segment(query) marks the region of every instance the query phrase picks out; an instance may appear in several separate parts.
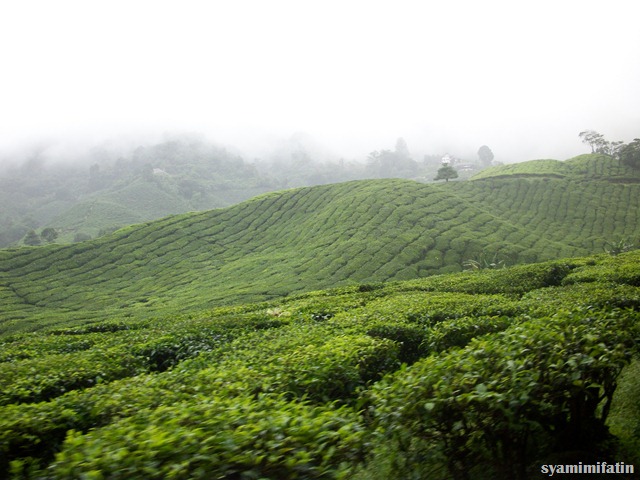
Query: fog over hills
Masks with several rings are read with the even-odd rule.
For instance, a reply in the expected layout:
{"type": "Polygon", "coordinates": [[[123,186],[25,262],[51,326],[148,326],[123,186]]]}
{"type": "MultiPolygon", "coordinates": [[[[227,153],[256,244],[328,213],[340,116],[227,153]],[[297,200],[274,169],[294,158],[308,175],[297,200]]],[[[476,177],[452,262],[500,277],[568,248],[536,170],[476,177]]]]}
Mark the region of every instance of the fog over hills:
{"type": "MultiPolygon", "coordinates": [[[[264,191],[366,178],[408,178],[432,182],[445,153],[467,165],[478,161],[478,148],[488,145],[495,161],[506,164],[537,159],[567,159],[589,151],[577,134],[588,129],[600,132],[610,141],[632,142],[640,130],[640,65],[635,61],[640,45],[640,34],[634,22],[639,7],[632,0],[616,0],[605,7],[594,1],[542,1],[515,5],[498,0],[443,3],[402,0],[396,3],[333,0],[313,5],[287,0],[222,3],[196,0],[184,5],[163,1],[112,2],[99,6],[73,0],[56,3],[36,0],[0,6],[0,44],[12,47],[3,49],[0,91],[0,246],[23,244],[27,234],[55,228],[61,243],[98,236],[119,227],[173,213],[229,206],[264,191]],[[401,166],[385,167],[400,138],[409,146],[401,166]],[[166,146],[177,141],[192,145],[171,153],[166,146]]],[[[461,180],[473,172],[459,172],[461,180]]]]}
{"type": "Polygon", "coordinates": [[[545,0],[514,5],[500,0],[443,3],[402,0],[394,3],[332,0],[314,5],[287,0],[277,0],[268,4],[255,0],[228,3],[193,1],[185,5],[164,1],[113,2],[98,6],[74,0],[53,4],[36,0],[27,4],[11,3],[0,8],[0,44],[12,47],[3,49],[0,91],[0,164],[13,159],[24,146],[42,145],[63,158],[116,137],[126,143],[149,144],[161,142],[163,133],[200,132],[211,142],[236,146],[248,161],[298,132],[305,132],[334,154],[348,159],[365,157],[372,149],[387,148],[403,136],[416,156],[442,151],[466,158],[486,143],[503,163],[538,158],[569,158],[583,152],[576,133],[586,129],[598,130],[610,138],[631,141],[640,127],[639,68],[636,60],[640,37],[634,22],[639,9],[633,0],[618,0],[609,3],[545,0]]]}

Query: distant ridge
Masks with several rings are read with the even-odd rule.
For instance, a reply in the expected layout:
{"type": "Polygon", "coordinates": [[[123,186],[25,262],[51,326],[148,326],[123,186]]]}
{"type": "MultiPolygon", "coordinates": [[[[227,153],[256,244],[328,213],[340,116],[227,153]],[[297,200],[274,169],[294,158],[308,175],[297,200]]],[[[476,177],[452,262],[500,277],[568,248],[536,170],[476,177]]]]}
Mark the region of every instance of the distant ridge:
{"type": "Polygon", "coordinates": [[[632,183],[640,182],[640,171],[624,164],[609,156],[597,154],[585,154],[563,161],[548,159],[534,160],[512,164],[496,166],[485,169],[473,176],[470,180],[480,180],[489,178],[528,177],[570,178],[576,180],[580,179],[593,180],[601,180],[618,182],[625,179],[632,183]]]}

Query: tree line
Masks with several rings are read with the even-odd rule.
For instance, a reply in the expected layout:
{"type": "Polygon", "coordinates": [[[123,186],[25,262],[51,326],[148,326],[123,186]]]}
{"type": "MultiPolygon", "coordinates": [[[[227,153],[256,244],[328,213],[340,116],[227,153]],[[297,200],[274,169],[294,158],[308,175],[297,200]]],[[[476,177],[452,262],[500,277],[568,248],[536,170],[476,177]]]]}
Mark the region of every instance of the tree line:
{"type": "Polygon", "coordinates": [[[640,138],[636,138],[631,142],[626,144],[622,141],[609,141],[601,134],[593,130],[586,130],[579,133],[579,136],[583,142],[591,147],[591,153],[598,153],[608,155],[618,159],[623,163],[634,168],[640,168],[640,138]]]}

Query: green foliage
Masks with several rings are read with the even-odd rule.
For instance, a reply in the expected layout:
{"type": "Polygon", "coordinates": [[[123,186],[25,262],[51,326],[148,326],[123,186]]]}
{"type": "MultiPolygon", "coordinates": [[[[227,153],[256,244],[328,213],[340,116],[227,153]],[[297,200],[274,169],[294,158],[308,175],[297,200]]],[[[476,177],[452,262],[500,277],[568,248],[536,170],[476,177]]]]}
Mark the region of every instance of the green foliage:
{"type": "Polygon", "coordinates": [[[496,177],[504,178],[511,177],[552,177],[561,178],[567,176],[567,163],[556,160],[545,159],[543,160],[535,160],[491,167],[483,170],[472,177],[473,180],[477,180],[496,177]]]}
{"type": "Polygon", "coordinates": [[[640,139],[636,138],[632,142],[622,147],[619,154],[622,162],[626,165],[636,169],[640,168],[640,139]]]}
{"type": "MultiPolygon", "coordinates": [[[[637,238],[639,196],[630,168],[599,154],[564,162],[542,161],[543,176],[528,176],[514,168],[450,186],[393,180],[360,182],[290,190],[262,196],[231,208],[180,215],[121,229],[112,235],[73,245],[0,250],[0,478],[211,478],[464,478],[523,478],[527,469],[572,450],[609,458],[632,451],[638,440],[636,430],[619,428],[635,410],[620,406],[616,385],[624,385],[623,398],[636,398],[628,376],[619,376],[638,352],[640,292],[640,250],[569,259],[576,254],[602,252],[606,239],[637,238]],[[478,268],[460,272],[464,259],[475,259],[478,268]],[[606,430],[608,423],[620,438],[621,450],[606,430]]],[[[163,182],[150,177],[132,198],[142,201],[163,182]]],[[[183,198],[200,196],[200,186],[184,183],[183,198]]],[[[140,152],[140,167],[150,161],[140,152]]]]}
{"type": "Polygon", "coordinates": [[[83,232],[79,232],[74,235],[73,241],[74,243],[91,240],[92,236],[83,232]]]}
{"type": "Polygon", "coordinates": [[[631,250],[634,248],[634,244],[627,239],[618,239],[611,241],[607,241],[604,248],[606,253],[614,256],[631,250]]]}
{"type": "MultiPolygon", "coordinates": [[[[267,302],[157,318],[117,318],[6,336],[1,339],[0,476],[12,478],[168,478],[195,478],[215,475],[239,478],[357,478],[382,478],[396,475],[405,478],[451,478],[463,470],[497,478],[518,478],[523,470],[570,448],[607,456],[613,454],[605,426],[608,418],[618,426],[628,411],[615,402],[618,375],[637,350],[640,297],[638,250],[626,253],[453,274],[403,282],[359,284],[300,294],[267,302]]],[[[634,433],[616,427],[627,450],[637,441],[634,433]]],[[[120,233],[128,238],[138,233],[132,229],[120,233]]]]}
{"type": "Polygon", "coordinates": [[[640,384],[637,380],[640,374],[640,361],[636,358],[623,371],[618,380],[618,387],[611,405],[608,424],[612,433],[619,439],[621,446],[619,455],[627,463],[637,465],[640,461],[640,384]]]}
{"type": "Polygon", "coordinates": [[[504,260],[498,258],[498,253],[493,254],[492,256],[488,256],[484,251],[477,259],[470,259],[463,262],[463,268],[472,270],[485,269],[491,269],[504,268],[507,266],[504,260]]]}
{"type": "Polygon", "coordinates": [[[454,347],[460,347],[464,346],[474,338],[489,333],[500,331],[505,329],[515,322],[512,318],[505,316],[496,317],[496,316],[487,317],[479,316],[475,316],[451,320],[447,320],[437,324],[428,331],[427,338],[423,344],[426,343],[429,351],[439,352],[454,347]]]}
{"type": "Polygon", "coordinates": [[[634,170],[632,165],[619,161],[607,154],[595,153],[579,156],[565,161],[552,160],[548,159],[527,161],[523,162],[492,167],[485,169],[473,176],[471,180],[480,180],[492,178],[511,179],[520,178],[537,179],[562,179],[581,182],[599,180],[618,182],[638,183],[638,173],[634,170]]]}
{"type": "Polygon", "coordinates": [[[529,291],[561,284],[566,277],[579,265],[575,262],[567,260],[520,266],[502,269],[491,269],[467,271],[456,274],[436,276],[424,279],[407,282],[407,285],[411,285],[424,290],[434,291],[457,292],[473,294],[506,294],[514,296],[519,296],[529,291]]]}
{"type": "Polygon", "coordinates": [[[638,314],[631,311],[614,310],[609,312],[561,312],[552,318],[540,318],[515,325],[503,332],[472,341],[465,349],[426,359],[400,371],[374,387],[371,392],[374,417],[383,430],[381,445],[386,444],[386,437],[404,446],[402,464],[398,464],[396,474],[405,475],[422,465],[418,458],[432,459],[421,467],[434,467],[434,462],[444,461],[452,478],[462,478],[479,468],[494,472],[494,478],[525,478],[528,464],[559,449],[597,450],[600,442],[607,440],[605,424],[619,373],[632,357],[638,332],[638,314]]]}
{"type": "Polygon", "coordinates": [[[481,160],[482,164],[486,166],[490,166],[494,158],[494,154],[493,153],[489,147],[485,145],[483,145],[479,148],[478,153],[479,159],[481,160]]]}
{"type": "Polygon", "coordinates": [[[410,364],[425,356],[428,352],[424,345],[427,338],[427,333],[425,329],[421,327],[410,325],[404,325],[399,323],[387,324],[382,323],[372,326],[366,333],[372,337],[389,339],[395,342],[399,347],[398,360],[404,363],[410,364]]]}
{"type": "Polygon", "coordinates": [[[15,403],[34,402],[45,401],[71,390],[88,387],[101,382],[134,375],[146,371],[145,364],[141,358],[133,356],[123,348],[100,351],[92,350],[90,354],[82,355],[77,352],[45,356],[47,357],[0,364],[0,405],[15,403]]]}
{"type": "Polygon", "coordinates": [[[41,231],[40,236],[45,242],[51,243],[55,241],[58,237],[58,233],[54,228],[48,227],[44,229],[41,231]]]}
{"type": "Polygon", "coordinates": [[[458,173],[456,169],[449,165],[445,165],[439,168],[436,176],[433,180],[443,180],[443,179],[447,182],[451,179],[458,178],[458,173]]]}
{"type": "Polygon", "coordinates": [[[23,241],[25,245],[34,246],[40,245],[41,241],[40,237],[37,234],[34,230],[30,230],[25,236],[23,241]]]}
{"type": "Polygon", "coordinates": [[[636,286],[640,286],[640,273],[634,263],[640,261],[640,251],[634,250],[607,258],[607,257],[600,259],[600,261],[585,265],[568,274],[562,281],[563,284],[570,284],[580,282],[596,282],[600,283],[609,282],[616,284],[623,284],[636,286]]]}
{"type": "Polygon", "coordinates": [[[217,396],[195,405],[183,403],[142,412],[126,420],[84,435],[71,431],[61,451],[48,469],[52,478],[80,478],[92,474],[110,478],[236,478],[240,479],[343,478],[350,465],[358,460],[363,446],[363,428],[358,424],[356,415],[344,408],[314,407],[269,396],[228,398],[217,396]]]}

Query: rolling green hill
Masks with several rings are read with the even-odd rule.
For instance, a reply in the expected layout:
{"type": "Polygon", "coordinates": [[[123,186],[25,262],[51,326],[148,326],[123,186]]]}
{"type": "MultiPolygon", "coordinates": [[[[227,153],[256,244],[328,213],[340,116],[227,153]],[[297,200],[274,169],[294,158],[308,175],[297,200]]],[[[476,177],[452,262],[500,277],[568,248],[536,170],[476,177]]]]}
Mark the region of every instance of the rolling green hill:
{"type": "Polygon", "coordinates": [[[101,239],[74,245],[0,250],[0,293],[4,306],[0,328],[6,331],[37,327],[40,323],[71,322],[99,317],[105,309],[117,315],[152,315],[160,311],[176,311],[271,299],[300,292],[343,285],[409,279],[463,270],[464,264],[478,267],[510,265],[602,252],[608,242],[640,238],[640,185],[590,177],[590,172],[603,161],[616,162],[606,157],[588,156],[567,163],[577,172],[567,178],[529,177],[501,175],[448,184],[423,184],[406,180],[373,180],[295,189],[263,195],[238,205],[222,209],[172,216],[161,220],[128,227],[101,239]]]}
{"type": "Polygon", "coordinates": [[[576,180],[600,180],[618,182],[638,183],[640,179],[637,170],[609,156],[600,154],[585,154],[566,161],[550,160],[535,160],[512,164],[491,167],[481,171],[472,177],[473,180],[492,178],[526,177],[553,178],[568,178],[576,180]]]}
{"type": "Polygon", "coordinates": [[[260,193],[271,190],[282,184],[257,171],[255,167],[222,147],[187,136],[128,151],[97,147],[76,160],[65,159],[49,160],[44,152],[34,152],[33,156],[22,164],[0,170],[0,247],[19,244],[30,230],[40,232],[47,227],[55,229],[59,235],[55,241],[59,243],[70,243],[81,238],[96,237],[130,224],[157,219],[170,214],[224,207],[247,199],[260,193]]]}
{"type": "Polygon", "coordinates": [[[41,243],[70,243],[98,237],[127,225],[158,219],[167,215],[229,206],[269,191],[361,179],[399,176],[405,178],[434,178],[434,164],[414,162],[408,156],[405,143],[402,155],[384,149],[375,162],[366,163],[338,158],[302,135],[294,135],[273,149],[262,151],[262,158],[243,159],[233,147],[226,148],[193,135],[172,135],[160,143],[137,147],[106,143],[70,158],[61,152],[51,152],[45,147],[22,153],[23,160],[14,159],[15,164],[0,165],[0,248],[41,243]],[[58,237],[41,233],[54,229],[58,237]]]}
{"type": "Polygon", "coordinates": [[[62,243],[70,243],[79,232],[95,238],[125,226],[158,219],[169,215],[198,210],[205,210],[227,206],[248,199],[269,189],[247,186],[243,188],[237,187],[229,187],[212,192],[199,199],[192,198],[188,199],[179,194],[177,185],[165,179],[150,181],[142,179],[135,179],[125,185],[107,192],[89,196],[48,222],[61,234],[58,240],[62,243]]]}

